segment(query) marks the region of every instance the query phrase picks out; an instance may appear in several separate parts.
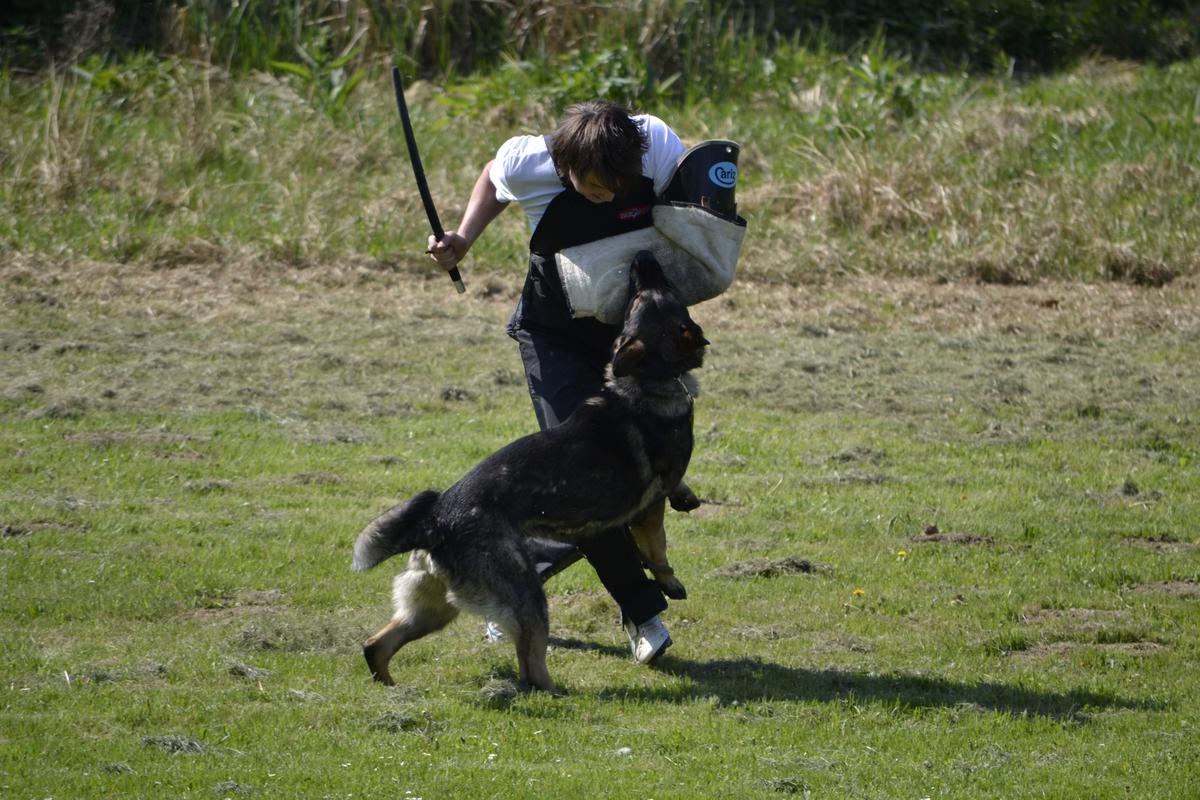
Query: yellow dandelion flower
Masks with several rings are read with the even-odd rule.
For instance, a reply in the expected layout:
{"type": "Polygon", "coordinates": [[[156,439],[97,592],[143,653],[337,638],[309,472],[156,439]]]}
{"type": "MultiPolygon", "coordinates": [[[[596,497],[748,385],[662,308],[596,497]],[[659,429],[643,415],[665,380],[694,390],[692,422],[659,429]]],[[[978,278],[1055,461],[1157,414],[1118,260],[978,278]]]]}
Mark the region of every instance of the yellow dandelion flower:
{"type": "Polygon", "coordinates": [[[860,597],[865,595],[865,591],[861,588],[856,588],[852,591],[852,595],[856,597],[860,597]]]}

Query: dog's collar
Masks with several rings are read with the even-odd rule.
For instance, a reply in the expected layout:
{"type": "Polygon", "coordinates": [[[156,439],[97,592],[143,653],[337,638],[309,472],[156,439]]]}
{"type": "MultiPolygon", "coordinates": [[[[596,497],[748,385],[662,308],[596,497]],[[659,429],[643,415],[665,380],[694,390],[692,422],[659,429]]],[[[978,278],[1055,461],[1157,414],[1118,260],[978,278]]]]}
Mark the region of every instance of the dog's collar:
{"type": "Polygon", "coordinates": [[[683,390],[688,400],[689,407],[694,407],[694,397],[682,375],[675,378],[677,382],[683,390]]]}
{"type": "MultiPolygon", "coordinates": [[[[656,396],[669,403],[685,402],[686,413],[690,414],[694,407],[696,385],[693,379],[689,379],[687,372],[672,379],[667,379],[657,383],[655,390],[642,389],[645,396],[656,396]],[[684,398],[678,397],[681,390],[684,398]]],[[[674,410],[665,414],[666,417],[675,417],[681,412],[677,405],[674,410]]]]}
{"type": "Polygon", "coordinates": [[[670,378],[664,378],[650,382],[641,382],[631,377],[613,378],[610,371],[606,385],[608,390],[625,402],[638,405],[654,416],[669,419],[689,414],[693,411],[697,387],[694,379],[686,373],[670,378]],[[661,403],[668,404],[664,408],[661,403]]]}

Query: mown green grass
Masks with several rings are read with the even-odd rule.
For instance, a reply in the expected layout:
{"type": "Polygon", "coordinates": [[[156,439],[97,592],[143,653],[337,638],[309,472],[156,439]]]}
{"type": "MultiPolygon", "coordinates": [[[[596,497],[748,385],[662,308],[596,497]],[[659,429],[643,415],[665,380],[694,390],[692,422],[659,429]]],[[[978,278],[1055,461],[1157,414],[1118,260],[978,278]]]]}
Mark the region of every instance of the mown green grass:
{"type": "Polygon", "coordinates": [[[1197,405],[1195,310],[1188,291],[1109,289],[1144,322],[1094,321],[1085,302],[1063,293],[1064,309],[1035,311],[1049,289],[990,290],[969,303],[1004,304],[1023,331],[965,316],[913,323],[970,290],[944,287],[919,308],[894,289],[825,288],[823,297],[761,292],[749,284],[695,311],[715,345],[703,373],[691,483],[710,503],[691,516],[670,515],[672,559],[691,594],[666,616],[677,644],[655,670],[632,665],[611,604],[588,569],[576,566],[550,583],[553,647],[549,666],[567,697],[512,696],[512,648],[485,645],[478,620],[467,619],[397,655],[394,690],[371,684],[357,647],[388,615],[390,564],[365,576],[348,572],[350,544],[361,525],[402,496],[452,482],[482,455],[533,426],[514,347],[500,333],[511,298],[453,294],[447,286],[363,268],[147,268],[8,264],[1,380],[3,717],[0,782],[6,796],[485,796],[982,797],[1186,797],[1195,781],[1197,684],[1197,405]],[[747,561],[807,558],[815,572],[752,577],[747,561]],[[923,541],[929,525],[968,541],[923,541]]]}

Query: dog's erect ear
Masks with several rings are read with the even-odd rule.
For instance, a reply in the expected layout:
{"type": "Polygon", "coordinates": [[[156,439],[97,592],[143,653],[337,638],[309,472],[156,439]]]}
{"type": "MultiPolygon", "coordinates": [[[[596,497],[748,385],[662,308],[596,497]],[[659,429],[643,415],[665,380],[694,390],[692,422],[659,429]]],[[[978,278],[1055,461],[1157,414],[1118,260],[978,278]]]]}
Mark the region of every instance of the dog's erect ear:
{"type": "Polygon", "coordinates": [[[630,271],[632,286],[634,293],[652,288],[664,288],[666,284],[665,276],[659,263],[653,253],[647,250],[641,250],[635,256],[630,271]]]}
{"type": "Polygon", "coordinates": [[[612,370],[614,377],[623,377],[631,374],[633,370],[642,360],[646,353],[645,343],[640,339],[631,337],[622,336],[617,341],[612,361],[612,370]]]}

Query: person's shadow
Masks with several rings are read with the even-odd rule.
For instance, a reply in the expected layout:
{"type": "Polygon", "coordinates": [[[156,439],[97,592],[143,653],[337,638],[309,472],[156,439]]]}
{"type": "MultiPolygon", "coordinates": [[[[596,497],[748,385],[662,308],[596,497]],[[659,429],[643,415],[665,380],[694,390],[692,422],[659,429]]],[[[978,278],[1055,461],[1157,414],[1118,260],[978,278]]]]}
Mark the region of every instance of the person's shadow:
{"type": "MultiPolygon", "coordinates": [[[[899,673],[880,674],[839,669],[814,669],[789,667],[753,658],[727,659],[703,662],[674,657],[668,652],[654,666],[658,671],[682,679],[673,686],[625,688],[600,692],[601,698],[680,703],[713,696],[723,705],[787,700],[833,702],[857,699],[866,702],[877,701],[909,707],[961,707],[986,709],[1019,716],[1030,715],[1081,722],[1088,720],[1088,711],[1119,709],[1162,710],[1165,703],[1123,698],[1110,693],[1075,688],[1064,692],[1050,692],[990,681],[959,682],[943,678],[899,673]]],[[[551,637],[551,644],[562,648],[596,650],[627,659],[628,650],[579,640],[551,637]]]]}

